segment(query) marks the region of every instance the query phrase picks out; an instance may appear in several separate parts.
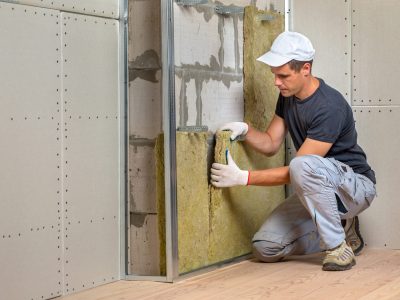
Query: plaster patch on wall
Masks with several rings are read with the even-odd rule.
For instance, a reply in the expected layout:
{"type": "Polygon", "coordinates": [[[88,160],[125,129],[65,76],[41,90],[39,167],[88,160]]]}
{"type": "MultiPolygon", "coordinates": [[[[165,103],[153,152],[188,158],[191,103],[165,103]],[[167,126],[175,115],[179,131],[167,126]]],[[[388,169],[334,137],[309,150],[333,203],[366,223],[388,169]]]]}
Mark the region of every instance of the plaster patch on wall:
{"type": "Polygon", "coordinates": [[[161,68],[160,59],[157,52],[153,50],[147,50],[132,61],[129,62],[129,82],[133,81],[137,78],[141,78],[141,79],[153,82],[159,82],[159,79],[157,77],[157,73],[161,68]]]}
{"type": "MultiPolygon", "coordinates": [[[[197,97],[185,97],[185,102],[182,103],[185,105],[181,106],[186,110],[181,112],[182,114],[183,115],[187,117],[185,120],[185,124],[190,126],[193,125],[198,125],[199,119],[197,112],[199,111],[199,107],[198,107],[201,102],[197,97]]],[[[200,82],[195,80],[191,80],[185,84],[181,86],[184,87],[184,95],[196,95],[197,93],[197,86],[200,82]]]]}
{"type": "Polygon", "coordinates": [[[238,40],[238,20],[237,16],[232,18],[226,18],[222,19],[223,23],[222,22],[220,30],[221,42],[223,46],[220,49],[221,52],[223,49],[223,57],[224,65],[234,69],[240,64],[235,59],[239,60],[239,54],[238,47],[239,49],[238,40]]]}

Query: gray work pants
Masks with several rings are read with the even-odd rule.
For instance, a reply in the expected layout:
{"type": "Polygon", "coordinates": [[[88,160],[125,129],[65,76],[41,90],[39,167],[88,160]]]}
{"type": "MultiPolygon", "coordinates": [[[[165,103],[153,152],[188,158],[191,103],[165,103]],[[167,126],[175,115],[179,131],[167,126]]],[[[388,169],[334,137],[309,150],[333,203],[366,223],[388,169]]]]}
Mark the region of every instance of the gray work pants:
{"type": "Polygon", "coordinates": [[[315,155],[298,156],[292,160],[289,166],[291,182],[295,193],[278,206],[253,237],[253,253],[259,259],[266,262],[275,262],[291,255],[309,254],[336,247],[345,239],[345,233],[341,223],[341,219],[350,219],[369,207],[376,194],[375,186],[371,180],[364,176],[353,172],[352,168],[332,158],[325,158],[315,155]]]}

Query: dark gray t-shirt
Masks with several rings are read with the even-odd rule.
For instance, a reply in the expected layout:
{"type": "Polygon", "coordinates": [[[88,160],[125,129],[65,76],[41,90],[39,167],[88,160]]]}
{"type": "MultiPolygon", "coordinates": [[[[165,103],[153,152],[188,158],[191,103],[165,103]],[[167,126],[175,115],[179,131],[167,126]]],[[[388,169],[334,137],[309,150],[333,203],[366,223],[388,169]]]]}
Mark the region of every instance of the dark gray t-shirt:
{"type": "Polygon", "coordinates": [[[319,79],[320,83],[319,88],[309,97],[303,100],[300,100],[294,96],[288,97],[284,97],[280,94],[278,100],[275,113],[285,121],[297,151],[307,138],[333,144],[326,157],[331,157],[348,165],[357,173],[364,175],[376,183],[375,174],[367,162],[365,153],[357,143],[357,135],[352,110],[350,106],[339,92],[326,84],[322,79],[319,79]]]}

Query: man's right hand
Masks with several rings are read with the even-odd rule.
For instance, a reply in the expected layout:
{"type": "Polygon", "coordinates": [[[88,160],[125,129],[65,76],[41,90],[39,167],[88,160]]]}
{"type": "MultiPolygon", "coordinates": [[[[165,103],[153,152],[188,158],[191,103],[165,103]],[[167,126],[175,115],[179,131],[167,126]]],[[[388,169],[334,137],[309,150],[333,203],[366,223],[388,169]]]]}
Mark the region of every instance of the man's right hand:
{"type": "Polygon", "coordinates": [[[244,137],[247,133],[249,128],[247,123],[241,122],[231,122],[223,125],[219,130],[228,130],[232,131],[230,138],[232,141],[238,138],[239,137],[244,137]]]}

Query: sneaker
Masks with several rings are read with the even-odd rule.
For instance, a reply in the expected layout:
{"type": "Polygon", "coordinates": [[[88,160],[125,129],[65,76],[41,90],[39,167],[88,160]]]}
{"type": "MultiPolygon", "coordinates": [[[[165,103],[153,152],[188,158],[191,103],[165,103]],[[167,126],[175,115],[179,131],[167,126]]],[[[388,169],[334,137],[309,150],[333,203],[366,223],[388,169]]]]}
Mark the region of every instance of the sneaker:
{"type": "Polygon", "coordinates": [[[354,254],[351,247],[347,245],[346,241],[343,241],[339,246],[333,249],[326,251],[326,256],[323,261],[323,265],[322,269],[325,271],[342,271],[351,269],[356,263],[354,254]]]}
{"type": "Polygon", "coordinates": [[[352,248],[354,255],[358,256],[360,254],[364,247],[364,242],[359,229],[359,221],[357,216],[351,219],[347,219],[345,224],[344,229],[346,236],[346,241],[348,245],[352,248]]]}

